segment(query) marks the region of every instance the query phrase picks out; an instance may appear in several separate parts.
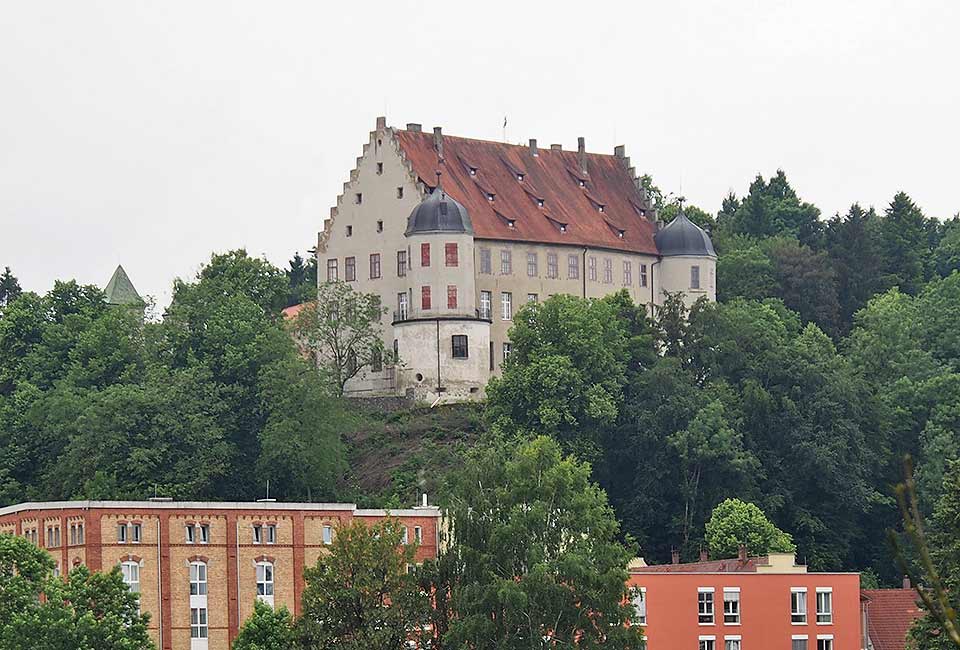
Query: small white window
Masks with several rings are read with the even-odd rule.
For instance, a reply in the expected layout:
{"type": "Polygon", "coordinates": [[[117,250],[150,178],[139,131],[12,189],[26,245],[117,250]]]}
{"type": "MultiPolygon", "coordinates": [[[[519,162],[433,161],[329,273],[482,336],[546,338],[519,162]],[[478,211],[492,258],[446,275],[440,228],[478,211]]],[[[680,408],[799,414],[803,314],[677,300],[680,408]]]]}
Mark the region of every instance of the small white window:
{"type": "Polygon", "coordinates": [[[333,540],[333,529],[331,525],[324,525],[323,527],[322,534],[323,544],[328,545],[332,544],[333,540]]]}
{"type": "Polygon", "coordinates": [[[817,624],[833,624],[832,605],[832,588],[826,587],[818,587],[816,590],[816,620],[817,624]]]}
{"type": "Polygon", "coordinates": [[[253,544],[262,544],[262,526],[258,524],[252,525],[253,539],[253,544]]]}
{"type": "Polygon", "coordinates": [[[277,540],[277,526],[274,524],[268,524],[266,527],[266,544],[275,544],[277,540]]]}
{"type": "Polygon", "coordinates": [[[117,525],[117,542],[122,544],[127,542],[127,527],[126,523],[122,523],[117,525]]]}
{"type": "Polygon", "coordinates": [[[792,638],[791,650],[808,650],[808,637],[805,635],[793,635],[792,638]]]}
{"type": "Polygon", "coordinates": [[[791,623],[798,625],[807,623],[806,588],[802,587],[791,588],[791,623]]]}
{"type": "Polygon", "coordinates": [[[190,596],[203,596],[207,595],[207,565],[202,562],[192,562],[190,565],[190,596]]]}
{"type": "Polygon", "coordinates": [[[724,636],[724,650],[741,650],[741,636],[724,636]]]}
{"type": "Polygon", "coordinates": [[[210,529],[209,524],[200,524],[198,528],[199,528],[199,540],[201,544],[208,544],[209,542],[210,529]]]}
{"type": "Polygon", "coordinates": [[[132,543],[140,544],[142,537],[142,523],[130,523],[131,535],[131,539],[132,543]]]}
{"type": "Polygon", "coordinates": [[[833,635],[817,635],[817,650],[833,650],[833,635]]]}
{"type": "Polygon", "coordinates": [[[711,587],[702,587],[698,589],[698,623],[701,625],[710,625],[714,624],[714,589],[711,587]]]}
{"type": "Polygon", "coordinates": [[[538,294],[534,293],[528,293],[527,296],[527,302],[530,303],[537,303],[538,301],[538,294]]]}
{"type": "Polygon", "coordinates": [[[207,610],[204,606],[199,608],[191,608],[191,638],[196,639],[208,639],[207,610]]]}
{"type": "Polygon", "coordinates": [[[414,526],[414,539],[416,544],[418,545],[422,544],[423,539],[422,532],[422,528],[419,526],[414,526]]]}
{"type": "Polygon", "coordinates": [[[256,568],[257,596],[269,601],[272,605],[272,598],[274,594],[274,568],[272,563],[266,562],[258,562],[256,568]]]}
{"type": "Polygon", "coordinates": [[[646,591],[646,587],[640,587],[633,590],[632,604],[634,608],[639,625],[647,625],[646,591]]]}
{"type": "Polygon", "coordinates": [[[699,650],[715,650],[715,636],[699,636],[699,650]]]}
{"type": "Polygon", "coordinates": [[[740,588],[724,588],[723,592],[724,602],[724,624],[731,625],[740,625],[740,588]]]}
{"type": "Polygon", "coordinates": [[[481,291],[480,300],[480,318],[488,320],[492,318],[491,312],[492,306],[492,292],[488,291],[481,291]]]}
{"type": "Polygon", "coordinates": [[[502,348],[502,361],[506,361],[512,352],[512,344],[509,342],[504,342],[502,348]]]}
{"type": "Polygon", "coordinates": [[[405,525],[402,529],[402,533],[401,542],[404,546],[408,544],[408,529],[405,525]]]}
{"type": "Polygon", "coordinates": [[[186,543],[191,544],[195,542],[195,525],[191,524],[185,525],[185,539],[186,543]]]}
{"type": "Polygon", "coordinates": [[[121,572],[123,581],[128,587],[132,593],[140,593],[140,567],[138,563],[133,561],[126,561],[121,564],[121,572]]]}
{"type": "Polygon", "coordinates": [[[508,292],[501,292],[502,320],[507,321],[512,320],[512,293],[508,292]]]}

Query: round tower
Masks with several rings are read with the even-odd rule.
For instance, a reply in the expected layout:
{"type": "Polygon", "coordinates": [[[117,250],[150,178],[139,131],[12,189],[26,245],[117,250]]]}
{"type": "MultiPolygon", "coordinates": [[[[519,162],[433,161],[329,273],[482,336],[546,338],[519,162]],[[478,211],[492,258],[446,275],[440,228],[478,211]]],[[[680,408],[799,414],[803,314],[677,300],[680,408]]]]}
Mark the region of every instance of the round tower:
{"type": "Polygon", "coordinates": [[[662,301],[664,291],[673,293],[683,292],[685,301],[688,307],[703,295],[712,301],[716,301],[716,254],[710,237],[704,230],[688,219],[681,209],[677,217],[656,233],[655,240],[661,259],[659,266],[659,283],[658,302],[662,301]]]}
{"type": "Polygon", "coordinates": [[[490,321],[478,318],[475,279],[473,228],[466,208],[438,187],[411,212],[405,233],[408,250],[407,294],[393,323],[400,363],[398,387],[402,389],[412,388],[419,399],[433,402],[437,397],[458,398],[481,397],[488,377],[490,321]]]}

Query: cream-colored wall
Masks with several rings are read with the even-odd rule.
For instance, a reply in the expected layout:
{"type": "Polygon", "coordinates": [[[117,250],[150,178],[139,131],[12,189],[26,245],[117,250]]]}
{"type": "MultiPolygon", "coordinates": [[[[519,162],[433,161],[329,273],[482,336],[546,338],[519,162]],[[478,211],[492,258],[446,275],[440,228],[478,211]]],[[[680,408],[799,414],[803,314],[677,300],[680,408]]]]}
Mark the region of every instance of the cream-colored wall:
{"type": "Polygon", "coordinates": [[[658,298],[657,303],[662,303],[663,292],[683,292],[684,300],[688,307],[693,305],[702,295],[711,301],[716,301],[716,262],[714,258],[694,256],[672,256],[663,258],[657,269],[658,298]],[[700,267],[700,289],[695,289],[690,287],[691,273],[691,268],[696,265],[700,267]]]}
{"type": "Polygon", "coordinates": [[[399,389],[414,388],[423,401],[433,401],[438,395],[437,386],[438,344],[440,357],[440,384],[445,390],[442,395],[444,399],[477,399],[483,396],[486,382],[489,376],[489,354],[490,326],[487,321],[475,320],[440,320],[407,321],[396,325],[394,330],[397,336],[403,365],[399,373],[399,389]],[[452,335],[466,335],[468,339],[468,358],[452,358],[452,335]]]}
{"type": "Polygon", "coordinates": [[[412,299],[409,317],[415,318],[457,315],[475,316],[476,304],[474,258],[474,240],[471,234],[433,233],[432,234],[412,235],[407,238],[414,262],[406,278],[412,299]],[[447,243],[455,243],[458,247],[458,266],[445,266],[445,248],[447,243]],[[422,310],[421,290],[423,286],[431,286],[431,310],[422,310]],[[447,299],[447,287],[452,285],[458,288],[457,305],[455,309],[448,308],[447,299]],[[430,266],[422,266],[421,244],[430,244],[430,266]]]}

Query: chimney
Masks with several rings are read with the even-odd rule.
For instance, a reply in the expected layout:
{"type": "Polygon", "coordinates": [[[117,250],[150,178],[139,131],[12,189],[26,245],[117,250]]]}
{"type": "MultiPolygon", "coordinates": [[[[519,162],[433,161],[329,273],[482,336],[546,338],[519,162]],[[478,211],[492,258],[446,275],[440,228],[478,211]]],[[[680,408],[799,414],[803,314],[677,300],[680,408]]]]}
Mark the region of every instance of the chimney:
{"type": "Polygon", "coordinates": [[[441,127],[438,126],[433,128],[434,138],[434,146],[438,154],[439,158],[443,159],[443,148],[442,131],[441,127]]]}
{"type": "Polygon", "coordinates": [[[422,132],[422,125],[418,123],[406,123],[406,130],[413,132],[422,132]]]}
{"type": "Polygon", "coordinates": [[[386,128],[386,120],[385,116],[380,116],[376,118],[376,130],[382,130],[386,128]]]}
{"type": "Polygon", "coordinates": [[[614,154],[616,158],[620,159],[625,158],[625,145],[617,145],[614,149],[614,154]]]}
{"type": "Polygon", "coordinates": [[[673,549],[671,553],[672,562],[671,563],[675,565],[680,563],[680,554],[678,550],[674,549],[673,549]]]}
{"type": "Polygon", "coordinates": [[[424,508],[428,507],[428,496],[425,492],[422,496],[422,505],[424,508]]]}
{"type": "Polygon", "coordinates": [[[742,562],[746,562],[748,559],[747,548],[745,544],[740,544],[738,550],[738,559],[742,562]]]}
{"type": "Polygon", "coordinates": [[[707,562],[709,559],[709,554],[707,549],[701,548],[699,554],[700,562],[707,562]]]}
{"type": "Polygon", "coordinates": [[[529,141],[529,147],[531,155],[538,156],[537,144],[537,140],[531,138],[529,141]]]}
{"type": "Polygon", "coordinates": [[[912,589],[912,585],[909,576],[904,575],[903,579],[902,584],[903,589],[912,589]]]}
{"type": "Polygon", "coordinates": [[[550,149],[554,151],[558,151],[562,150],[562,145],[560,144],[550,144],[550,149]]]}
{"type": "Polygon", "coordinates": [[[588,174],[587,170],[585,144],[585,137],[578,137],[578,158],[580,170],[583,174],[588,174]]]}

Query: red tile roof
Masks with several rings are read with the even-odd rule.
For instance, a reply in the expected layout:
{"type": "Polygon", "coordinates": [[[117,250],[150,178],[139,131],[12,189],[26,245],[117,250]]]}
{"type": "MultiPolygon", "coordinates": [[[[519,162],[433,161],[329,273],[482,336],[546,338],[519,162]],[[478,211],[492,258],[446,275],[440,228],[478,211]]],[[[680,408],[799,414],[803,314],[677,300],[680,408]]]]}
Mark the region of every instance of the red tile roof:
{"type": "Polygon", "coordinates": [[[304,307],[307,303],[301,303],[299,304],[293,305],[282,310],[282,314],[285,320],[288,320],[296,317],[304,307]]]}
{"type": "Polygon", "coordinates": [[[922,613],[917,604],[918,597],[914,589],[882,589],[880,590],[862,590],[861,593],[866,599],[868,630],[869,637],[875,650],[903,650],[906,646],[906,635],[912,624],[922,613]]]}
{"type": "MultiPolygon", "coordinates": [[[[533,156],[529,147],[442,135],[444,159],[442,185],[447,193],[467,208],[477,238],[594,246],[657,255],[654,241],[655,225],[646,217],[652,215],[621,159],[613,155],[584,153],[587,174],[581,173],[578,152],[539,148],[537,156],[533,156]]],[[[395,130],[402,152],[421,181],[431,187],[435,185],[438,163],[433,134],[419,131],[395,130]]]]}
{"type": "Polygon", "coordinates": [[[631,572],[640,573],[715,573],[722,572],[755,573],[759,564],[767,564],[767,557],[750,557],[744,561],[737,558],[675,564],[652,565],[631,569],[631,572]]]}

